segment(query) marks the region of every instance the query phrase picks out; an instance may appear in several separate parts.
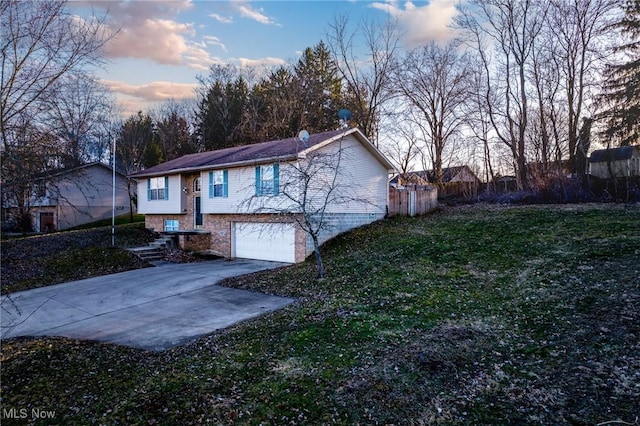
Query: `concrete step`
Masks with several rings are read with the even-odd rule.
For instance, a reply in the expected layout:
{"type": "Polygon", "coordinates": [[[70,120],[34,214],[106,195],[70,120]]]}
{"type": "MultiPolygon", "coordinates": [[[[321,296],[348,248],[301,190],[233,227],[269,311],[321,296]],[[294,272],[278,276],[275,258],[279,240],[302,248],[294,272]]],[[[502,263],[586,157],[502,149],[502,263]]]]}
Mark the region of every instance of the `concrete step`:
{"type": "Polygon", "coordinates": [[[174,244],[174,240],[172,236],[167,235],[163,235],[158,238],[146,246],[128,249],[133,253],[143,260],[149,261],[162,259],[164,256],[164,250],[168,248],[173,248],[174,244]]]}
{"type": "Polygon", "coordinates": [[[128,250],[140,258],[140,259],[148,261],[153,260],[158,260],[164,258],[164,253],[162,249],[158,247],[144,246],[145,247],[130,248],[128,250]]]}

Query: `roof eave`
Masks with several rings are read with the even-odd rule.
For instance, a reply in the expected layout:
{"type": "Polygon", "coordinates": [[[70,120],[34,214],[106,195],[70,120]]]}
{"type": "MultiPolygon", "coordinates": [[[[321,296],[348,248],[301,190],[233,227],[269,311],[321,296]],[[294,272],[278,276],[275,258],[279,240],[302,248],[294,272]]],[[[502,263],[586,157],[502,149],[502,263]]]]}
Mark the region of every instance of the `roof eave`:
{"type": "Polygon", "coordinates": [[[344,130],[345,131],[326,140],[304,150],[299,153],[299,158],[304,158],[308,153],[328,145],[349,135],[354,134],[371,154],[372,153],[381,164],[383,164],[389,173],[395,172],[396,168],[368,139],[358,128],[352,128],[344,130]]]}
{"type": "Polygon", "coordinates": [[[294,155],[288,155],[286,156],[280,156],[257,159],[246,160],[238,162],[230,162],[226,163],[205,165],[192,167],[187,167],[167,170],[148,173],[142,171],[131,175],[128,177],[138,178],[163,176],[167,175],[180,174],[208,170],[212,170],[228,168],[244,167],[253,165],[276,162],[289,161],[295,160],[298,156],[294,155]]]}

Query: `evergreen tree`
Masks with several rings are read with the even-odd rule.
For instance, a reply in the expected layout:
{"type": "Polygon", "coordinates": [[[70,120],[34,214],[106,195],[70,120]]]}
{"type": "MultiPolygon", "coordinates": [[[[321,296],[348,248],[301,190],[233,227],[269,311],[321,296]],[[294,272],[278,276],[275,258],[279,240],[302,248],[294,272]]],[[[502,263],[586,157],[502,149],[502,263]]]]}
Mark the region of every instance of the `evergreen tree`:
{"type": "Polygon", "coordinates": [[[215,150],[244,144],[248,142],[242,132],[244,118],[250,90],[248,83],[243,77],[238,75],[238,71],[230,66],[224,67],[216,66],[211,69],[208,81],[202,81],[204,88],[196,113],[197,127],[196,134],[205,150],[215,150]]]}
{"type": "Polygon", "coordinates": [[[311,132],[318,132],[336,129],[339,125],[339,120],[336,113],[344,107],[342,97],[342,86],[337,67],[326,45],[321,41],[316,47],[306,49],[294,69],[301,97],[303,112],[301,119],[301,127],[311,132]]]}
{"type": "Polygon", "coordinates": [[[254,88],[253,95],[256,99],[262,113],[259,117],[260,123],[260,137],[261,141],[291,137],[297,134],[300,129],[303,111],[301,99],[302,95],[296,77],[288,68],[281,66],[259,82],[254,88]]]}
{"type": "Polygon", "coordinates": [[[609,65],[606,74],[604,99],[607,105],[603,115],[607,125],[605,135],[616,144],[621,146],[632,145],[640,143],[640,0],[627,0],[624,6],[625,16],[614,25],[628,41],[617,47],[616,51],[626,56],[627,61],[609,65]]]}
{"type": "Polygon", "coordinates": [[[162,151],[162,155],[165,161],[171,160],[180,156],[197,152],[197,147],[193,144],[193,140],[190,133],[188,124],[185,118],[181,116],[175,111],[171,111],[167,116],[157,123],[157,131],[158,141],[162,151]]]}
{"type": "Polygon", "coordinates": [[[117,169],[126,175],[160,163],[164,160],[162,156],[162,150],[158,143],[155,132],[153,121],[150,116],[139,111],[138,113],[129,117],[123,124],[120,130],[117,141],[116,161],[117,169]]]}

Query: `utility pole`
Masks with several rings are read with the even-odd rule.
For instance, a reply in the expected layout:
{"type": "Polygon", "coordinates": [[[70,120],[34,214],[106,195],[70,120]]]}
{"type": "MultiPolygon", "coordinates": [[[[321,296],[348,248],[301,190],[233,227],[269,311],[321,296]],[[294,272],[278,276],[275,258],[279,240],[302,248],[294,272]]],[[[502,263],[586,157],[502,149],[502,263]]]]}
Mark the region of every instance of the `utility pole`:
{"type": "Polygon", "coordinates": [[[112,247],[115,247],[115,214],[116,192],[116,138],[113,138],[112,162],[111,167],[112,165],[112,237],[111,241],[112,247]]]}

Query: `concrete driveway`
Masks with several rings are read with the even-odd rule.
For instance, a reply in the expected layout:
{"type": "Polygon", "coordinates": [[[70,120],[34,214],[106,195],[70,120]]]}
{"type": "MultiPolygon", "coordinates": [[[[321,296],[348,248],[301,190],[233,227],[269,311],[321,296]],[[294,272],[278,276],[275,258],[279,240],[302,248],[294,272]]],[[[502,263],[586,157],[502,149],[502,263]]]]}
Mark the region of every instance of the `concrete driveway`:
{"type": "Polygon", "coordinates": [[[20,336],[63,336],[71,338],[95,340],[156,351],[162,351],[239,322],[282,307],[293,302],[293,299],[271,296],[260,293],[222,287],[215,284],[224,278],[246,274],[286,265],[281,263],[252,260],[220,260],[182,264],[163,263],[157,266],[45,287],[11,294],[8,301],[3,295],[0,334],[1,339],[20,336]]]}

